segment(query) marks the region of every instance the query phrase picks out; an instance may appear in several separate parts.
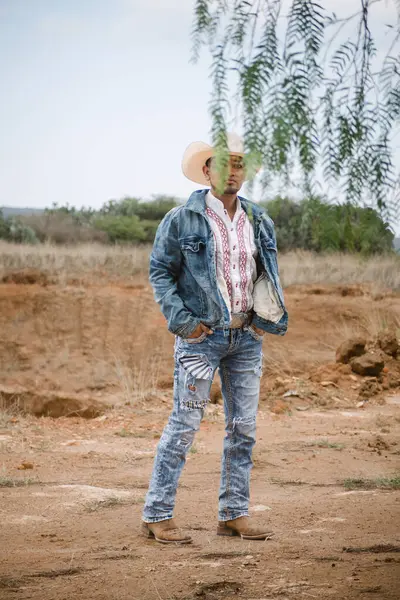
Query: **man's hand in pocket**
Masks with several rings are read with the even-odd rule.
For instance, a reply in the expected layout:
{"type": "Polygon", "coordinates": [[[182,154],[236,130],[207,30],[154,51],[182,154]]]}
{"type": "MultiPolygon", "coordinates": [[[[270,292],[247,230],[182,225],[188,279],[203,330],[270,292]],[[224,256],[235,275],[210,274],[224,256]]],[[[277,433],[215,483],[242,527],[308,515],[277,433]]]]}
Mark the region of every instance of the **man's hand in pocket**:
{"type": "Polygon", "coordinates": [[[259,328],[258,328],[252,324],[251,326],[256,333],[260,336],[264,336],[266,332],[263,330],[259,328]]]}
{"type": "Polygon", "coordinates": [[[195,330],[194,330],[192,334],[188,336],[188,339],[192,339],[200,337],[204,331],[207,335],[210,335],[214,332],[201,322],[195,330]]]}

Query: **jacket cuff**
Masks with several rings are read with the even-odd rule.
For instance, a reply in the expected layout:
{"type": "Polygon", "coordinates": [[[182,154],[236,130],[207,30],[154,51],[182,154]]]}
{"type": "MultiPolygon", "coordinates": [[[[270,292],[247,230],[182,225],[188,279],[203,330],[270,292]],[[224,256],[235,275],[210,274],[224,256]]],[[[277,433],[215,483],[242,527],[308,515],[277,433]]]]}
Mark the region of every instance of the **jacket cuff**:
{"type": "Polygon", "coordinates": [[[201,320],[197,318],[193,317],[188,321],[188,322],[174,330],[170,330],[173,334],[180,336],[178,337],[186,338],[192,334],[201,322],[201,320]]]}
{"type": "Polygon", "coordinates": [[[268,322],[264,319],[260,317],[255,313],[254,314],[251,323],[253,325],[259,329],[264,330],[262,331],[267,331],[267,329],[266,325],[268,322]]]}
{"type": "Polygon", "coordinates": [[[274,323],[265,319],[254,313],[252,321],[252,324],[259,329],[271,334],[278,335],[285,335],[288,327],[288,316],[286,310],[282,318],[278,323],[274,323]]]}

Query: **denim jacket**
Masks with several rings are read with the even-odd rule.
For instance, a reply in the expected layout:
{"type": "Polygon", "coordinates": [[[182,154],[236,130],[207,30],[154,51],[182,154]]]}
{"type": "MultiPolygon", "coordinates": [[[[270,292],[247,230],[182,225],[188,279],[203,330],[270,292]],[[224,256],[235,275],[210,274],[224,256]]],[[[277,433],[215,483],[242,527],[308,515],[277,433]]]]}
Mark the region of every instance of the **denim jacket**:
{"type": "MultiPolygon", "coordinates": [[[[205,197],[208,190],[203,189],[193,192],[186,204],[172,209],[164,218],[158,227],[150,260],[150,279],[156,299],[168,323],[168,329],[173,333],[184,338],[189,336],[201,322],[212,328],[217,327],[228,327],[231,319],[230,313],[217,285],[214,241],[211,229],[207,219],[205,197]]],[[[254,228],[255,243],[258,251],[257,264],[257,275],[264,273],[273,286],[283,315],[277,323],[265,319],[254,313],[252,321],[253,325],[271,334],[284,335],[287,329],[288,319],[278,272],[276,239],[273,222],[261,207],[239,196],[240,201],[254,228]]]]}

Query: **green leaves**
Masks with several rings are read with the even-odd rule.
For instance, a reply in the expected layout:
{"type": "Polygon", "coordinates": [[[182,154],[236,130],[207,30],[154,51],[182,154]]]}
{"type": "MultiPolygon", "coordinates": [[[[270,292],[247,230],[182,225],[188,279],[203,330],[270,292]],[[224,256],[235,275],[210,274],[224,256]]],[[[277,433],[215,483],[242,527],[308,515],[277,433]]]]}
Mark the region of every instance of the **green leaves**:
{"type": "Polygon", "coordinates": [[[371,14],[372,6],[385,0],[359,0],[359,11],[345,15],[329,14],[322,4],[309,0],[291,0],[283,12],[283,0],[198,0],[195,4],[194,34],[197,54],[201,46],[207,45],[211,52],[212,97],[210,103],[213,142],[220,148],[221,166],[226,160],[226,126],[234,114],[244,133],[246,150],[262,162],[266,180],[276,175],[288,179],[295,167],[300,166],[306,186],[314,185],[322,171],[325,183],[336,186],[349,202],[358,203],[367,199],[386,217],[397,215],[398,197],[387,192],[394,189],[398,176],[392,157],[392,138],[400,120],[400,2],[393,0],[399,17],[385,32],[386,56],[376,49],[373,32],[375,23],[371,14]]]}
{"type": "Polygon", "coordinates": [[[300,202],[296,202],[285,197],[278,197],[265,204],[268,213],[274,221],[277,237],[278,246],[281,251],[300,249],[322,252],[330,251],[351,252],[357,252],[366,255],[391,251],[394,237],[387,223],[382,220],[376,211],[369,208],[356,207],[349,203],[341,205],[333,205],[316,196],[312,196],[300,202]]]}

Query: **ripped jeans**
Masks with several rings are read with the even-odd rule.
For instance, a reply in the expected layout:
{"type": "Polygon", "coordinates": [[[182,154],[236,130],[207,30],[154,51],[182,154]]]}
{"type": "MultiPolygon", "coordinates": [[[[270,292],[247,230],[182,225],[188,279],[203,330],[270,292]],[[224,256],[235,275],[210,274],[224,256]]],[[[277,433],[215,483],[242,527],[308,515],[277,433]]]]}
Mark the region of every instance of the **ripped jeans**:
{"type": "Polygon", "coordinates": [[[221,377],[225,416],[225,435],[223,449],[219,498],[219,521],[225,521],[248,515],[249,502],[250,473],[252,465],[252,451],[254,446],[262,361],[262,339],[252,328],[216,330],[211,336],[203,335],[193,340],[175,338],[174,407],[158,444],[151,480],[143,512],[143,521],[156,522],[172,518],[179,478],[196,432],[199,428],[209,396],[212,381],[217,367],[221,377]]]}

